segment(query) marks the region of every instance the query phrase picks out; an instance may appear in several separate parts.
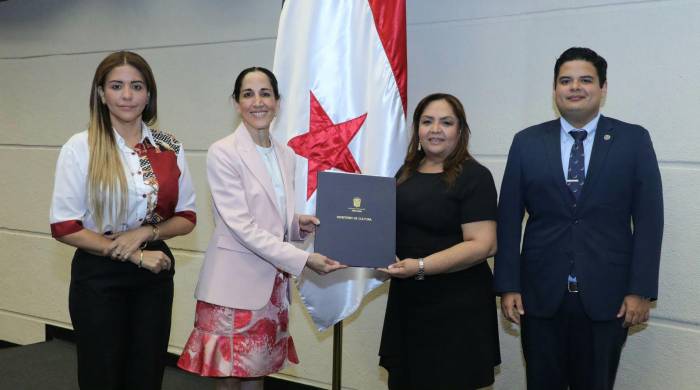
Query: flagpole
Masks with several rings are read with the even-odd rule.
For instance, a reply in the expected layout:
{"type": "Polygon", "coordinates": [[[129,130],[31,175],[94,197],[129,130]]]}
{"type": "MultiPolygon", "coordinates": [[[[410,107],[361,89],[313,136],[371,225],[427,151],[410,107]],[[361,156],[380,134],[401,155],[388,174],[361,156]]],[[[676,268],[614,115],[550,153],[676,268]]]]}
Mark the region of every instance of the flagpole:
{"type": "Polygon", "coordinates": [[[335,324],[334,323],[333,334],[333,356],[332,379],[332,390],[341,390],[342,359],[342,346],[343,326],[343,322],[342,320],[335,324]]]}

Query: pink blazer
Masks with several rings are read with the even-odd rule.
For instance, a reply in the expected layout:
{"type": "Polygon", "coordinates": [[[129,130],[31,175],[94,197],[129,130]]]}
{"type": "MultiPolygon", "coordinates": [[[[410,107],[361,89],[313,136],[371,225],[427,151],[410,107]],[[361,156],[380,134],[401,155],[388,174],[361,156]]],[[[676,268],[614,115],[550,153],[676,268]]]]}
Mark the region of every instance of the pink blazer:
{"type": "Polygon", "coordinates": [[[285,190],[287,216],[286,237],[284,221],[275,205],[275,194],[272,181],[249,133],[242,123],[232,134],[217,141],[209,149],[207,156],[207,175],[213,202],[215,229],[207,249],[195,293],[196,299],[222,306],[253,310],[262,308],[270,299],[275,276],[278,270],[294,275],[299,275],[304,267],[309,254],[289,243],[289,239],[302,240],[297,216],[294,212],[294,156],[289,148],[272,140],[280,167],[285,190]]]}

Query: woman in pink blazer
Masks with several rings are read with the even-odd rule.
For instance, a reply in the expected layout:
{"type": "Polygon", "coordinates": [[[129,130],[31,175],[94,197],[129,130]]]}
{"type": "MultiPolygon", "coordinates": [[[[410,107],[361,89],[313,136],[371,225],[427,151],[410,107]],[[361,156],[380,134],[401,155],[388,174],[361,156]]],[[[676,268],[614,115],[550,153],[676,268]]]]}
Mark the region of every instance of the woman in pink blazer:
{"type": "Polygon", "coordinates": [[[310,254],[292,245],[289,240],[302,240],[306,234],[313,232],[319,220],[312,216],[294,214],[294,158],[290,148],[270,138],[270,125],[279,107],[278,81],[268,69],[253,66],[242,71],[236,79],[232,97],[243,122],[234,132],[210,146],[207,158],[207,173],[214,206],[215,229],[207,250],[195,294],[197,301],[195,325],[178,363],[182,369],[204,376],[225,378],[217,382],[217,389],[262,389],[262,377],[281,370],[287,361],[298,363],[296,352],[288,331],[289,275],[299,275],[306,265],[322,275],[345,266],[318,253],[310,254]]]}

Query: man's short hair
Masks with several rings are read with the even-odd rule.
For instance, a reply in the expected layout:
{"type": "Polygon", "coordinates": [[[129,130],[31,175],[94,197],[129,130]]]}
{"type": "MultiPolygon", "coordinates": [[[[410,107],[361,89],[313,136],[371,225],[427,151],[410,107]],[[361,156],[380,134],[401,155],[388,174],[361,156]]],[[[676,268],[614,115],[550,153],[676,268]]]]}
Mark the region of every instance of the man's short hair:
{"type": "Polygon", "coordinates": [[[561,67],[565,62],[576,60],[582,60],[591,63],[597,70],[599,81],[599,86],[602,88],[606,81],[607,64],[606,60],[591,49],[580,47],[571,47],[562,53],[556,61],[554,69],[554,85],[556,86],[558,74],[561,67]]]}

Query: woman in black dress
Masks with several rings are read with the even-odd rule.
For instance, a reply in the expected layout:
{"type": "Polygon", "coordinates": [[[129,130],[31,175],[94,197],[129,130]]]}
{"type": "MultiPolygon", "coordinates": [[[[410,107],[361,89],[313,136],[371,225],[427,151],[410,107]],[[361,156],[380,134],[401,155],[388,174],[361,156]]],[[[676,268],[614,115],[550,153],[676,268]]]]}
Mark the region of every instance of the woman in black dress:
{"type": "Polygon", "coordinates": [[[453,95],[433,94],[424,98],[416,107],[413,118],[412,137],[404,164],[397,174],[397,262],[383,270],[392,276],[380,349],[380,365],[388,370],[390,389],[475,389],[493,384],[495,366],[500,364],[500,358],[495,298],[492,288],[492,273],[485,259],[496,253],[496,230],[497,194],[491,173],[468,153],[469,129],[462,104],[453,95]]]}

